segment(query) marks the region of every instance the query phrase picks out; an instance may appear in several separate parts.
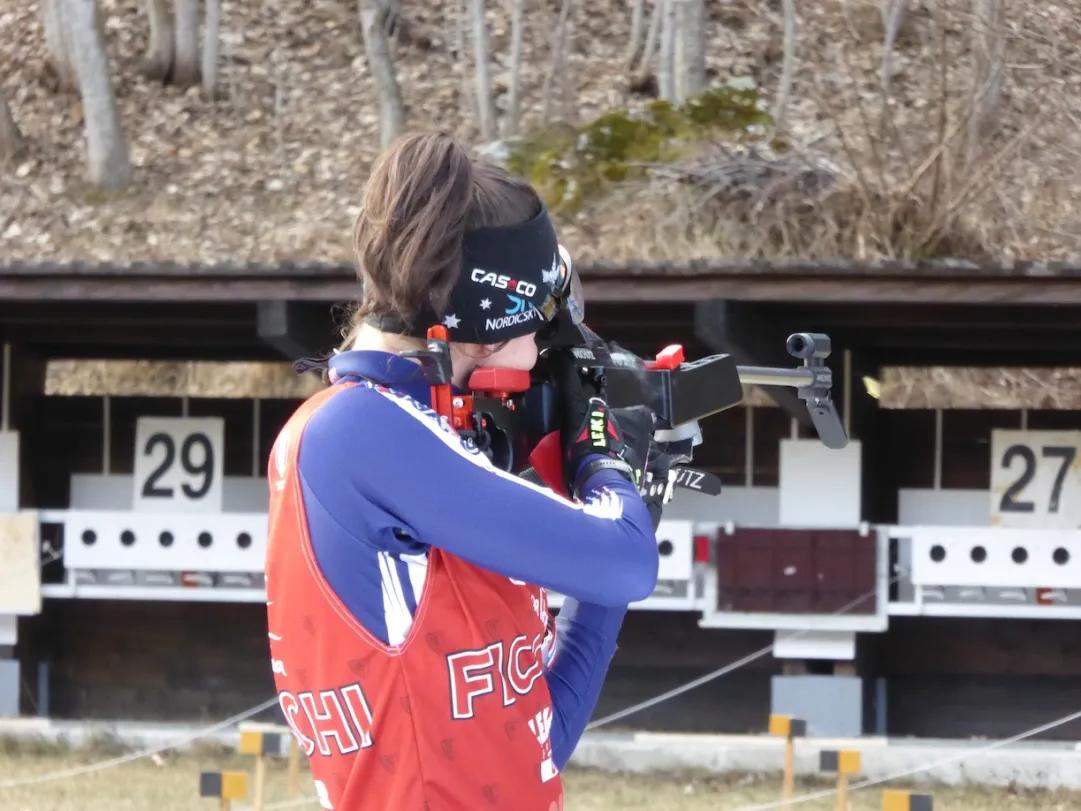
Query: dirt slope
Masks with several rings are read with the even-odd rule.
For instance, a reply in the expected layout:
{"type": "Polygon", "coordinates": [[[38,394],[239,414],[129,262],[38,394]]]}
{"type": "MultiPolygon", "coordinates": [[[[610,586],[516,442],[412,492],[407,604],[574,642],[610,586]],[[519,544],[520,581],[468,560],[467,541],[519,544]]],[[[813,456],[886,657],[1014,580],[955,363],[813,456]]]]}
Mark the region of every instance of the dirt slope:
{"type": "MultiPolygon", "coordinates": [[[[31,146],[29,155],[0,179],[0,251],[5,258],[210,261],[348,259],[348,232],[367,167],[378,146],[376,108],[355,24],[355,3],[341,0],[224,3],[222,101],[207,103],[196,92],[161,87],[138,72],[148,30],[136,0],[100,0],[107,19],[108,47],[137,175],[133,188],[116,196],[88,191],[83,184],[80,106],[72,92],[57,92],[46,68],[36,2],[10,3],[0,14],[0,80],[31,146]]],[[[962,115],[969,90],[970,3],[963,0],[911,1],[894,60],[889,135],[877,145],[882,27],[877,4],[866,0],[824,0],[800,5],[800,58],[791,114],[792,140],[799,154],[831,164],[845,183],[871,187],[902,184],[907,173],[930,157],[939,132],[941,87],[945,87],[955,121],[962,115]]],[[[998,254],[1051,257],[1074,256],[1081,230],[1073,206],[1081,191],[1081,128],[1074,123],[1081,114],[1077,2],[1010,4],[1007,85],[995,152],[1032,122],[1040,125],[1000,161],[1006,169],[985,201],[958,201],[971,228],[998,254]]],[[[448,129],[469,140],[476,136],[463,88],[471,66],[456,56],[452,3],[403,0],[412,40],[396,51],[411,127],[448,129]]],[[[625,0],[578,0],[566,93],[555,83],[551,118],[587,121],[603,110],[643,101],[629,93],[623,59],[631,17],[625,0]]],[[[738,78],[756,82],[769,99],[776,84],[781,37],[778,3],[762,0],[710,2],[708,63],[715,80],[738,78]]],[[[553,0],[529,2],[523,93],[527,126],[538,123],[549,40],[560,5],[553,0]]],[[[626,218],[611,208],[565,224],[565,237],[580,255],[618,256],[645,246],[626,244],[626,218]]],[[[501,3],[488,4],[497,94],[507,82],[508,22],[501,3]]],[[[955,168],[939,185],[957,197],[972,174],[955,168]]],[[[661,243],[650,254],[703,252],[702,245],[661,243]]]]}

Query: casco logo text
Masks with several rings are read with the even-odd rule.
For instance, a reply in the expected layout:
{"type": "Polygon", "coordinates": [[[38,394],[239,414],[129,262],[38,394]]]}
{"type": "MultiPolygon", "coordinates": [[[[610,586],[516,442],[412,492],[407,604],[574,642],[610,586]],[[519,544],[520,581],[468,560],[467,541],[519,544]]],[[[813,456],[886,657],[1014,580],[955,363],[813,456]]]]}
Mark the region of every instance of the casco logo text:
{"type": "Polygon", "coordinates": [[[516,280],[508,276],[486,271],[480,268],[473,268],[470,278],[473,282],[490,286],[502,290],[508,290],[528,298],[534,296],[537,291],[537,286],[530,282],[516,280]]]}

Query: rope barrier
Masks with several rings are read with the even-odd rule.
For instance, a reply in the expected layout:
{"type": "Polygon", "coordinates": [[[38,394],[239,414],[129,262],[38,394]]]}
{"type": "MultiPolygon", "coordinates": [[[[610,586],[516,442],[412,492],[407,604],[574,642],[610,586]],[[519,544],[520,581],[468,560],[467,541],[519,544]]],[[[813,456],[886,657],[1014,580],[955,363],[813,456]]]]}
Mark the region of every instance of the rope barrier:
{"type": "Polygon", "coordinates": [[[49,773],[16,779],[0,780],[0,789],[6,789],[49,782],[56,780],[73,778],[129,763],[161,753],[195,741],[221,731],[265,710],[279,704],[277,696],[259,705],[219,722],[184,735],[167,744],[130,753],[95,763],[49,773]]]}
{"type": "MultiPolygon", "coordinates": [[[[669,691],[588,724],[585,729],[589,731],[605,726],[692,690],[709,682],[728,674],[769,654],[775,646],[776,641],[735,661],[669,691]]],[[[877,589],[865,593],[830,614],[830,616],[840,616],[847,613],[877,593],[877,589]]],[[[784,641],[796,639],[810,632],[811,629],[798,630],[784,637],[784,641]]],[[[886,583],[887,589],[900,578],[903,574],[897,574],[886,583]]]]}
{"type": "MultiPolygon", "coordinates": [[[[246,719],[279,704],[275,697],[224,720],[184,735],[167,744],[141,750],[95,763],[18,779],[0,780],[0,789],[7,789],[78,777],[133,762],[182,746],[231,727],[246,719]]],[[[1081,718],[1081,710],[1004,739],[876,779],[860,781],[849,786],[849,791],[861,790],[930,771],[948,765],[977,757],[1081,718]]],[[[739,669],[769,654],[776,643],[771,644],[676,688],[590,723],[585,729],[595,730],[667,701],[739,669]]],[[[827,789],[773,802],[740,807],[734,811],[765,811],[834,796],[837,789],[827,789]]],[[[317,803],[318,799],[309,797],[267,804],[266,811],[279,811],[317,803]]],[[[872,590],[832,613],[833,616],[843,615],[877,593],[872,590]]],[[[811,629],[805,629],[786,635],[785,640],[795,639],[809,633],[811,629]]],[[[890,580],[891,584],[900,578],[899,574],[890,580]]]]}
{"type": "MultiPolygon", "coordinates": [[[[1081,718],[1081,711],[1077,711],[1007,738],[965,752],[941,758],[916,767],[889,774],[884,777],[856,782],[848,787],[849,792],[881,785],[890,782],[928,772],[940,767],[968,760],[1034,736],[1081,718]]],[[[802,803],[837,795],[837,789],[828,789],[796,796],[773,802],[744,806],[733,811],[765,811],[802,803]]]]}
{"type": "MultiPolygon", "coordinates": [[[[933,760],[919,766],[892,773],[880,778],[859,781],[848,786],[848,791],[862,790],[931,771],[940,767],[971,759],[1024,740],[1075,720],[1081,719],[1081,711],[1077,711],[1010,737],[964,752],[933,760]]],[[[831,797],[837,795],[837,788],[807,793],[776,801],[739,807],[733,811],[768,811],[831,797]]],[[[303,798],[269,804],[265,807],[266,811],[277,811],[316,803],[318,798],[303,798]]]]}
{"type": "MultiPolygon", "coordinates": [[[[268,804],[264,807],[265,811],[278,811],[281,809],[293,808],[318,803],[319,801],[317,797],[309,797],[283,801],[268,804]]],[[[246,808],[238,811],[246,811],[246,808]]]]}
{"type": "MultiPolygon", "coordinates": [[[[278,698],[274,697],[257,706],[215,724],[190,733],[168,744],[131,753],[94,764],[15,780],[0,781],[0,789],[9,788],[46,782],[53,780],[71,778],[121,765],[158,754],[211,735],[278,704],[278,698]]],[[[730,673],[768,654],[774,648],[772,644],[672,690],[593,722],[586,726],[587,731],[607,725],[668,700],[730,673]]],[[[834,612],[833,615],[842,615],[875,594],[872,590],[834,612]]],[[[787,638],[793,639],[808,633],[808,630],[794,632],[787,638]]]]}
{"type": "MultiPolygon", "coordinates": [[[[257,706],[216,724],[188,734],[169,744],[132,753],[86,766],[15,780],[0,781],[0,789],[9,788],[71,778],[121,765],[158,754],[194,741],[229,727],[278,703],[276,696],[257,706]]],[[[590,723],[586,728],[587,731],[599,728],[654,706],[730,673],[770,653],[774,647],[770,644],[757,651],[672,690],[590,723]]],[[[842,615],[877,593],[871,590],[836,611],[832,615],[842,615]]],[[[794,632],[787,638],[794,639],[809,632],[805,630],[794,632]]],[[[292,806],[273,806],[283,808],[292,806]]]]}

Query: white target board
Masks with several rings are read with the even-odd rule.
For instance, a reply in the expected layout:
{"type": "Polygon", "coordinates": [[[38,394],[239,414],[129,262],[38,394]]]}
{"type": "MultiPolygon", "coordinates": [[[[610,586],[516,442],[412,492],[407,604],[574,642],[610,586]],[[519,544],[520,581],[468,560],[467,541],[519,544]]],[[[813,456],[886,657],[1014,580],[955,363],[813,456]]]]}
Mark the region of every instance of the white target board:
{"type": "Polygon", "coordinates": [[[133,509],[138,512],[155,512],[218,513],[222,511],[224,463],[224,418],[183,418],[141,417],[137,420],[133,486],[133,509]]]}
{"type": "Polygon", "coordinates": [[[995,526],[1036,529],[1074,529],[1081,526],[1081,431],[993,430],[991,444],[991,484],[990,491],[991,523],[995,526]]]}

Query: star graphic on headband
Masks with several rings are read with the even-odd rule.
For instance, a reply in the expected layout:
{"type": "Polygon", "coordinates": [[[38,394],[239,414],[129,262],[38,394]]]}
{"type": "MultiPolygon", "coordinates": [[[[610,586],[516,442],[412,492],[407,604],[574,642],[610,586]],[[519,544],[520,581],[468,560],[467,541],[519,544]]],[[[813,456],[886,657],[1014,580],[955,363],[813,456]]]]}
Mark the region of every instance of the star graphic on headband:
{"type": "Polygon", "coordinates": [[[558,252],[554,257],[550,270],[542,271],[543,282],[547,285],[553,286],[558,282],[560,267],[560,258],[558,252]]]}
{"type": "Polygon", "coordinates": [[[485,310],[490,309],[491,303],[490,299],[486,298],[480,301],[480,309],[485,310]]]}
{"type": "Polygon", "coordinates": [[[443,325],[449,329],[457,328],[460,323],[460,319],[454,314],[449,314],[445,316],[443,321],[443,325]]]}

